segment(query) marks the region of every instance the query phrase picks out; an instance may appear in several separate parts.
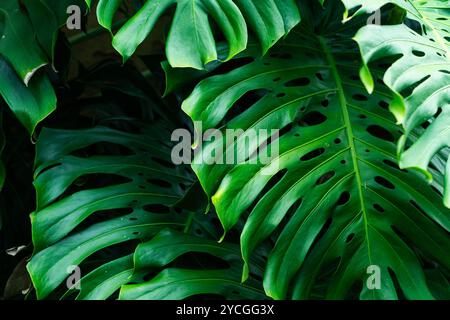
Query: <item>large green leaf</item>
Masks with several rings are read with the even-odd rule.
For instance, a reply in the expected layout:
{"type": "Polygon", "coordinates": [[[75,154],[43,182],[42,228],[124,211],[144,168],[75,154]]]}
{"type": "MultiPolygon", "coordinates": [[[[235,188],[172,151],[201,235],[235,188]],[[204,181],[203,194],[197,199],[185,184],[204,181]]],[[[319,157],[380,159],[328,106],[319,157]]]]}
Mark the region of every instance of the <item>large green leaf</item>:
{"type": "Polygon", "coordinates": [[[99,128],[75,131],[63,131],[46,129],[41,133],[37,147],[36,172],[35,184],[37,192],[38,209],[32,216],[33,241],[36,253],[28,265],[29,270],[39,298],[44,298],[67,277],[67,266],[80,264],[84,259],[95,252],[108,246],[135,239],[148,238],[164,227],[182,225],[171,208],[182,196],[181,183],[189,184],[191,180],[180,168],[170,170],[160,161],[167,161],[168,147],[154,145],[154,138],[163,128],[146,129],[146,134],[139,135],[126,133],[104,127],[99,128]],[[133,155],[127,156],[93,156],[86,158],[70,155],[75,151],[101,142],[122,145],[132,151],[133,155]],[[88,184],[90,179],[101,183],[103,179],[95,177],[101,174],[113,176],[112,182],[108,183],[108,177],[101,188],[89,188],[67,195],[56,202],[73,183],[88,184]],[[84,230],[72,231],[90,216],[101,220],[84,230]],[[119,217],[113,218],[115,213],[119,209],[127,209],[119,217]],[[114,176],[123,177],[128,181],[114,182],[114,176]],[[103,215],[110,219],[102,222],[103,215]]]}
{"type": "Polygon", "coordinates": [[[52,0],[24,1],[24,6],[19,5],[19,0],[3,0],[0,7],[0,94],[21,122],[32,135],[37,124],[52,112],[56,107],[56,99],[54,91],[46,75],[40,72],[35,76],[39,69],[53,60],[54,50],[58,29],[65,23],[67,7],[73,4],[83,6],[82,0],[70,0],[58,1],[52,0]]]}
{"type": "MultiPolygon", "coordinates": [[[[450,7],[447,1],[414,1],[395,3],[408,10],[408,18],[414,20],[420,24],[421,30],[415,31],[405,25],[381,26],[367,26],[360,30],[355,38],[360,47],[364,62],[360,75],[369,91],[374,87],[368,64],[381,58],[398,55],[385,73],[383,80],[394,92],[396,97],[390,107],[398,122],[403,125],[405,132],[399,143],[400,168],[416,168],[432,179],[428,167],[433,156],[443,149],[449,147],[450,136],[448,134],[449,113],[447,109],[450,101],[450,27],[448,23],[450,19],[450,7]],[[407,141],[413,131],[422,126],[427,129],[409,145],[407,141]]],[[[446,206],[450,208],[450,165],[447,164],[445,183],[444,202],[446,206]]]]}
{"type": "MultiPolygon", "coordinates": [[[[175,272],[183,273],[178,280],[201,279],[213,275],[227,279],[233,285],[225,286],[214,283],[201,292],[207,294],[221,294],[228,298],[236,297],[236,292],[240,292],[243,298],[263,297],[259,280],[253,280],[254,288],[240,283],[241,262],[238,245],[216,244],[219,234],[213,216],[205,216],[202,201],[188,203],[181,198],[188,194],[202,200],[201,189],[196,189],[195,176],[188,167],[172,165],[170,157],[171,151],[170,133],[174,125],[158,113],[163,110],[142,76],[135,75],[130,68],[107,63],[95,68],[78,81],[101,89],[103,95],[93,100],[79,101],[80,105],[87,104],[79,111],[101,121],[99,125],[88,129],[68,130],[44,128],[39,136],[35,164],[35,185],[37,193],[37,210],[31,214],[34,254],[27,267],[29,271],[39,299],[48,298],[105,299],[117,297],[121,286],[130,283],[122,298],[132,295],[131,282],[138,291],[152,284],[161,287],[167,279],[154,275],[175,272]],[[231,252],[234,261],[233,268],[217,270],[217,265],[200,263],[201,257],[195,254],[211,254],[221,260],[219,267],[228,262],[229,255],[214,254],[231,252]],[[63,281],[69,276],[73,266],[79,266],[81,271],[80,288],[67,289],[63,281]],[[130,119],[128,112],[136,114],[135,106],[142,113],[141,120],[130,119]],[[151,239],[150,243],[137,245],[151,239]],[[154,238],[163,229],[167,230],[154,238]],[[202,248],[211,248],[212,252],[202,248]]],[[[259,266],[253,273],[262,276],[262,261],[260,257],[259,266]]],[[[196,290],[184,291],[185,296],[196,295],[196,290]]]]}
{"type": "MultiPolygon", "coordinates": [[[[133,282],[138,284],[125,286],[121,293],[121,299],[145,298],[150,299],[185,297],[197,294],[219,294],[227,298],[264,298],[258,281],[252,279],[253,285],[241,285],[240,274],[242,263],[238,245],[219,244],[215,241],[205,239],[209,222],[193,213],[189,215],[175,207],[181,198],[183,190],[180,186],[192,183],[191,176],[181,167],[166,167],[166,147],[160,144],[157,148],[153,147],[156,137],[162,136],[163,128],[156,126],[144,135],[133,135],[102,127],[81,131],[66,131],[45,129],[39,138],[38,147],[36,187],[38,198],[38,211],[32,214],[33,240],[36,252],[28,266],[39,299],[46,298],[69,275],[67,267],[80,264],[81,271],[92,270],[80,279],[80,289],[76,299],[107,299],[126,283],[133,282]],[[227,261],[232,257],[231,269],[167,268],[174,260],[196,252],[209,253],[227,261]],[[69,155],[74,150],[88,146],[100,141],[124,145],[136,152],[136,156],[93,156],[86,159],[69,155]],[[92,179],[98,184],[103,180],[99,174],[114,174],[129,178],[131,182],[80,191],[62,198],[69,185],[80,183],[90,184],[83,179],[92,179]],[[132,242],[131,248],[124,250],[130,254],[113,259],[109,257],[93,269],[81,263],[95,253],[124,242],[132,242]],[[159,230],[169,228],[149,242],[138,246],[133,259],[131,254],[136,246],[133,241],[151,239],[159,230]],[[80,230],[80,224],[89,217],[93,224],[80,230]],[[149,280],[144,276],[149,273],[155,273],[159,268],[162,272],[149,280]],[[170,282],[179,289],[172,290],[166,279],[169,275],[170,282]],[[194,235],[176,233],[172,230],[183,230],[194,235]],[[147,292],[154,286],[164,289],[147,292]],[[127,209],[123,213],[116,209],[127,209]],[[168,288],[172,295],[166,295],[168,288]]],[[[255,272],[261,276],[262,260],[258,259],[260,268],[255,272]]],[[[69,297],[73,290],[68,290],[64,296],[69,297]]]]}
{"type": "MultiPolygon", "coordinates": [[[[80,290],[76,298],[78,300],[104,300],[110,297],[124,284],[131,280],[133,273],[133,263],[132,254],[130,254],[106,263],[97,268],[79,280],[80,290]]],[[[65,298],[73,292],[70,290],[66,293],[65,298]]]]}
{"type": "MultiPolygon", "coordinates": [[[[169,63],[174,67],[189,67],[199,69],[203,69],[206,64],[218,59],[228,60],[246,48],[248,37],[247,24],[257,36],[264,53],[268,50],[273,44],[290,31],[300,20],[300,14],[295,0],[224,0],[220,1],[212,0],[148,0],[137,13],[124,24],[114,36],[113,45],[126,61],[154,28],[161,16],[173,6],[176,8],[166,45],[166,52],[169,63]],[[223,56],[219,56],[216,47],[216,32],[210,23],[210,19],[216,24],[228,43],[228,52],[223,56]]],[[[113,18],[120,6],[121,1],[100,0],[97,9],[97,14],[100,24],[111,30],[113,18]]]]}
{"type": "MultiPolygon", "coordinates": [[[[450,214],[441,204],[442,170],[433,170],[436,179],[431,187],[421,175],[397,168],[395,142],[401,134],[387,107],[391,98],[390,92],[378,77],[372,95],[368,96],[358,76],[359,53],[351,38],[353,32],[366,21],[357,18],[344,25],[340,23],[342,11],[335,2],[327,2],[325,12],[314,6],[302,8],[311,21],[294,30],[287,39],[272,49],[267,57],[255,60],[224,75],[212,77],[201,82],[183,105],[183,110],[195,121],[202,121],[203,131],[211,128],[252,130],[267,129],[281,129],[278,156],[270,164],[251,163],[256,151],[265,149],[260,141],[250,140],[248,154],[253,155],[245,162],[234,165],[208,164],[218,155],[217,150],[224,150],[225,155],[245,151],[238,146],[248,137],[244,134],[228,145],[220,138],[205,144],[195,159],[204,161],[191,165],[215,207],[226,233],[230,231],[239,219],[248,215],[241,237],[241,249],[247,267],[254,251],[265,239],[272,238],[276,241],[267,263],[264,278],[265,291],[272,298],[325,298],[340,299],[356,295],[364,299],[397,299],[401,292],[409,299],[433,299],[422,265],[426,261],[432,261],[449,271],[450,259],[446,253],[450,248],[450,214]],[[366,283],[371,265],[381,269],[381,290],[369,289],[366,283]]],[[[442,159],[438,157],[433,160],[439,169],[442,159]]],[[[382,70],[374,66],[373,72],[380,76],[382,70]]],[[[243,279],[248,277],[248,269],[244,268],[243,279]]]]}
{"type": "MultiPolygon", "coordinates": [[[[122,288],[120,298],[128,300],[149,299],[153,300],[170,299],[184,299],[194,295],[207,294],[214,294],[231,299],[266,299],[264,293],[259,287],[259,283],[252,279],[246,284],[241,284],[239,274],[242,267],[242,260],[240,256],[239,246],[225,243],[219,244],[215,241],[184,234],[168,229],[162,231],[151,240],[138,246],[134,254],[135,272],[148,271],[167,266],[182,255],[188,253],[198,252],[214,256],[228,263],[229,268],[198,270],[179,268],[166,268],[149,281],[139,284],[127,285],[122,288]]],[[[263,260],[260,258],[255,260],[253,265],[258,267],[257,273],[261,275],[263,260]]]]}

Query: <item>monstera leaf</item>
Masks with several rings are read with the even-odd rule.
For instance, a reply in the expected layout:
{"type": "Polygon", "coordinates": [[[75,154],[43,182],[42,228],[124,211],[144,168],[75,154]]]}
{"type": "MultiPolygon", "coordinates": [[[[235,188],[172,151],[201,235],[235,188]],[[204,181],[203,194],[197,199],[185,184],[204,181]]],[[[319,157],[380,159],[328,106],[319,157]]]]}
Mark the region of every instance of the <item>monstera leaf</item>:
{"type": "MultiPolygon", "coordinates": [[[[221,268],[215,269],[197,270],[182,268],[166,268],[149,281],[137,284],[126,285],[121,289],[120,299],[131,300],[148,299],[152,300],[171,299],[182,299],[201,294],[208,295],[213,294],[230,299],[268,299],[260,288],[260,282],[251,278],[245,285],[241,284],[239,274],[242,267],[242,261],[238,245],[225,243],[219,244],[215,241],[201,238],[167,229],[162,231],[151,240],[138,246],[134,254],[135,273],[145,273],[166,266],[185,254],[201,253],[221,259],[226,264],[221,268]]],[[[255,268],[255,273],[261,277],[264,263],[264,259],[260,257],[253,260],[252,264],[255,268]]]]}
{"type": "MultiPolygon", "coordinates": [[[[162,144],[155,148],[153,139],[160,137],[165,128],[157,126],[144,128],[145,134],[137,135],[101,127],[80,131],[44,130],[39,138],[37,158],[36,185],[38,200],[38,210],[32,214],[33,239],[35,254],[27,266],[39,299],[45,298],[70,275],[71,267],[80,265],[81,272],[90,271],[79,280],[80,288],[76,299],[105,299],[111,296],[123,285],[130,282],[121,292],[121,299],[149,298],[164,299],[202,294],[219,294],[227,298],[265,298],[258,281],[254,279],[252,285],[241,286],[239,270],[243,267],[239,249],[236,245],[219,244],[206,238],[217,234],[208,235],[211,223],[203,217],[179,209],[175,206],[183,196],[183,192],[192,182],[192,176],[182,167],[172,167],[167,157],[169,149],[162,144]],[[177,260],[185,261],[184,255],[198,252],[209,254],[230,263],[230,267],[221,269],[187,268],[178,268],[171,263],[177,260]],[[101,142],[120,145],[130,150],[134,154],[127,156],[92,156],[88,158],[70,155],[75,151],[101,142]],[[94,268],[81,263],[90,256],[122,243],[128,243],[119,258],[103,257],[94,268]],[[151,240],[136,247],[136,240],[141,241],[152,238],[159,230],[169,228],[151,240]],[[69,195],[67,189],[75,185],[82,190],[69,195]],[[160,269],[159,275],[149,279],[147,274],[154,274],[160,269]],[[93,183],[103,185],[89,187],[89,179],[93,183]],[[172,290],[171,286],[176,286],[178,290],[172,290]],[[174,230],[185,231],[178,234],[174,230]]],[[[259,259],[260,267],[255,272],[261,277],[263,261],[259,259]]],[[[65,299],[73,294],[73,289],[64,294],[65,299]]]]}
{"type": "Polygon", "coordinates": [[[32,135],[38,123],[56,109],[56,97],[52,86],[48,78],[45,74],[38,74],[30,80],[27,87],[21,80],[7,62],[0,57],[0,93],[15,115],[32,135]]]}
{"type": "MultiPolygon", "coordinates": [[[[173,68],[167,61],[163,61],[160,65],[164,71],[166,78],[164,96],[167,96],[168,94],[175,93],[179,90],[186,88],[187,85],[194,85],[203,79],[215,72],[222,67],[226,67],[228,64],[220,61],[211,62],[204,70],[194,70],[190,68],[173,68]]],[[[246,50],[238,54],[231,60],[228,63],[235,63],[241,60],[250,59],[260,54],[259,45],[254,41],[249,41],[246,50]]],[[[154,63],[154,58],[150,56],[151,57],[143,57],[144,62],[151,69],[155,68],[154,63]]],[[[227,48],[226,43],[220,43],[218,46],[218,52],[226,52],[227,48]]]]}
{"type": "Polygon", "coordinates": [[[27,266],[39,299],[50,298],[102,299],[115,298],[130,299],[136,296],[170,299],[174,293],[186,297],[199,294],[215,294],[227,298],[264,298],[261,281],[264,260],[256,258],[252,274],[252,285],[241,285],[240,272],[243,265],[238,244],[216,243],[219,236],[214,215],[204,216],[204,203],[186,205],[182,199],[193,195],[200,200],[202,189],[196,189],[195,174],[186,166],[175,166],[171,161],[171,145],[170,138],[174,125],[162,113],[161,101],[154,96],[145,79],[128,66],[122,67],[107,62],[91,70],[78,81],[91,88],[98,87],[103,95],[93,103],[89,98],[80,112],[101,120],[94,128],[67,130],[44,128],[39,136],[35,164],[35,185],[37,196],[37,210],[31,214],[34,254],[27,266]],[[73,288],[63,281],[79,266],[81,277],[73,288]],[[170,285],[168,281],[181,289],[168,294],[164,290],[148,292],[149,288],[170,285]],[[135,120],[127,115],[131,108],[136,115],[136,107],[143,113],[142,120],[135,120]],[[205,283],[205,287],[193,287],[191,283],[205,283]],[[201,255],[207,255],[207,263],[202,262],[201,255]]]}
{"type": "MultiPolygon", "coordinates": [[[[450,6],[448,1],[375,1],[369,5],[362,1],[351,1],[345,0],[346,5],[351,8],[359,4],[363,6],[355,14],[376,9],[388,2],[396,4],[407,10],[407,18],[420,24],[420,30],[413,30],[406,25],[380,26],[370,25],[359,31],[355,38],[360,47],[364,62],[360,75],[369,91],[373,91],[373,81],[369,69],[368,64],[381,58],[394,56],[394,63],[390,64],[383,78],[388,87],[394,91],[396,98],[390,106],[391,110],[399,123],[403,125],[405,132],[399,143],[400,168],[416,168],[432,179],[428,169],[430,161],[438,152],[450,146],[448,106],[450,102],[450,6]],[[407,144],[407,140],[415,129],[421,126],[427,129],[411,144],[407,144]]],[[[450,166],[447,161],[445,183],[444,200],[445,206],[450,207],[450,166]]]]}
{"type": "MultiPolygon", "coordinates": [[[[176,8],[166,45],[166,52],[169,63],[174,67],[189,67],[199,69],[203,69],[206,64],[219,59],[228,60],[246,48],[248,39],[247,26],[257,35],[264,53],[277,41],[291,30],[300,20],[300,14],[295,0],[225,0],[221,1],[211,0],[147,0],[134,16],[127,21],[114,36],[113,45],[126,61],[150,33],[161,16],[173,6],[176,8]],[[217,35],[211,24],[210,20],[215,23],[228,44],[228,49],[224,56],[218,56],[215,39],[217,35]]],[[[100,0],[97,9],[98,22],[111,31],[113,18],[120,6],[122,0],[100,0]]]]}
{"type": "Polygon", "coordinates": [[[37,191],[37,210],[32,215],[32,230],[35,255],[27,266],[36,289],[38,298],[44,298],[68,276],[67,267],[80,264],[85,258],[106,247],[136,239],[148,238],[164,227],[174,227],[182,225],[182,221],[171,208],[183,195],[180,184],[190,185],[192,178],[179,168],[167,168],[167,146],[153,147],[152,142],[164,128],[142,128],[144,134],[131,134],[104,127],[83,130],[69,131],[46,129],[41,133],[37,147],[35,187],[37,191]],[[129,150],[130,156],[94,155],[87,158],[71,155],[75,152],[99,143],[106,143],[120,146],[129,150]],[[90,217],[91,225],[83,228],[77,226],[90,217]],[[79,191],[68,191],[69,187],[77,189],[77,184],[79,191]]]}
{"type": "Polygon", "coordinates": [[[34,77],[38,70],[53,60],[55,45],[59,28],[66,22],[66,12],[69,5],[80,5],[84,3],[80,0],[73,1],[69,0],[58,1],[52,0],[24,1],[22,7],[17,0],[4,0],[0,5],[0,93],[11,109],[29,132],[33,133],[37,124],[56,109],[56,97],[47,75],[39,73],[34,77]]]}
{"type": "MultiPolygon", "coordinates": [[[[392,95],[379,78],[369,96],[358,77],[359,53],[350,36],[367,20],[356,18],[346,24],[336,23],[343,11],[336,2],[326,2],[324,11],[316,5],[302,6],[300,11],[312,19],[292,31],[286,39],[270,50],[268,55],[222,75],[203,80],[183,103],[183,110],[195,121],[201,121],[203,133],[218,126],[224,133],[231,129],[243,129],[244,133],[229,142],[220,135],[206,138],[192,166],[216,210],[226,235],[241,218],[247,219],[241,235],[241,249],[245,264],[243,279],[247,279],[250,261],[261,242],[270,239],[275,242],[268,259],[264,275],[264,287],[267,295],[276,299],[291,298],[297,299],[318,298],[342,299],[355,296],[365,299],[395,299],[401,297],[412,299],[434,299],[422,266],[431,263],[449,271],[450,259],[445,253],[450,249],[450,214],[441,204],[442,192],[442,159],[440,155],[433,159],[435,179],[431,187],[420,174],[399,169],[396,163],[396,142],[401,133],[387,108],[392,95]],[[266,146],[267,136],[262,140],[248,138],[250,133],[281,128],[279,137],[266,146]],[[219,164],[218,155],[233,156],[248,152],[243,163],[219,164]],[[380,290],[366,284],[373,270],[380,270],[380,290]],[[279,150],[268,164],[263,161],[263,149],[276,150],[276,142],[279,150]]],[[[393,33],[371,34],[374,39],[393,33]]],[[[376,66],[372,70],[378,77],[382,69],[376,66]]]]}

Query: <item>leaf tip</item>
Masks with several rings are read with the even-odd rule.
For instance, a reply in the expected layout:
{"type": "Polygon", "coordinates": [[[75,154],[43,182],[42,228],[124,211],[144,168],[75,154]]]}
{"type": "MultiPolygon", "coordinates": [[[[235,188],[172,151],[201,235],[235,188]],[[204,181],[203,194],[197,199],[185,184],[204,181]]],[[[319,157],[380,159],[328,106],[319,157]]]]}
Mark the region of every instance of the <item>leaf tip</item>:
{"type": "Polygon", "coordinates": [[[406,108],[403,97],[399,94],[398,93],[394,93],[394,97],[391,102],[389,106],[389,110],[392,112],[395,117],[397,121],[397,124],[401,124],[403,123],[405,118],[406,108]]]}
{"type": "Polygon", "coordinates": [[[249,266],[247,262],[248,261],[245,261],[243,267],[242,275],[241,279],[241,283],[242,283],[246,282],[249,276],[249,266]]]}
{"type": "Polygon", "coordinates": [[[361,68],[359,74],[360,78],[366,89],[369,94],[372,94],[374,90],[374,81],[372,76],[366,64],[364,64],[361,68]]]}

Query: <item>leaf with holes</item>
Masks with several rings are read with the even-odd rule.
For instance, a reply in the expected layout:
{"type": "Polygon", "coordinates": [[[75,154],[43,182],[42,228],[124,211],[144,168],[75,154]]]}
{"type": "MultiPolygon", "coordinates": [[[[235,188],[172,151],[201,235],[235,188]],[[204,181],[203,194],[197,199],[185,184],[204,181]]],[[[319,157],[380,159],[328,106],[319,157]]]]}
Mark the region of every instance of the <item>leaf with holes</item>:
{"type": "MultiPolygon", "coordinates": [[[[179,271],[187,281],[213,276],[229,282],[230,286],[220,286],[216,283],[205,288],[207,294],[221,294],[228,298],[236,297],[236,291],[243,298],[262,298],[262,262],[259,258],[259,268],[253,269],[253,287],[240,285],[240,271],[242,265],[237,244],[217,244],[220,224],[215,216],[204,216],[205,201],[202,190],[189,167],[171,163],[170,132],[174,125],[163,114],[164,106],[141,76],[131,67],[105,63],[82,76],[86,88],[97,87],[103,92],[98,100],[81,100],[83,113],[99,119],[101,124],[92,128],[75,130],[43,129],[38,139],[34,183],[37,193],[37,210],[31,214],[34,254],[27,266],[39,299],[47,298],[104,299],[119,297],[121,286],[134,284],[143,289],[150,284],[162,286],[166,279],[155,275],[179,271]],[[75,266],[79,266],[81,279],[65,283],[75,266]],[[136,106],[144,118],[160,120],[137,120],[128,116],[129,109],[136,115],[136,106]],[[230,251],[233,258],[228,268],[220,268],[227,263],[230,251]],[[172,255],[168,260],[158,260],[157,256],[172,255]],[[202,260],[202,254],[209,255],[206,265],[202,260]],[[148,259],[161,262],[149,265],[148,259]],[[197,202],[184,198],[195,196],[197,202]],[[138,245],[151,239],[150,244],[138,245]],[[165,232],[153,237],[165,228],[165,232]],[[216,252],[228,254],[217,256],[216,252]],[[141,258],[138,265],[136,256],[141,258]],[[167,244],[167,234],[171,238],[167,244]],[[184,241],[184,247],[178,244],[184,241]],[[170,241],[178,241],[176,245],[170,241]]],[[[196,293],[192,288],[191,293],[184,291],[186,296],[196,293]]]]}
{"type": "MultiPolygon", "coordinates": [[[[421,175],[397,168],[395,143],[401,133],[387,108],[391,97],[390,91],[378,81],[372,95],[368,95],[358,77],[359,53],[350,36],[367,21],[358,17],[343,25],[339,16],[343,12],[336,2],[328,2],[323,9],[318,6],[301,6],[301,12],[316,19],[293,30],[288,38],[272,49],[267,57],[255,60],[224,75],[214,76],[202,81],[183,103],[183,110],[195,121],[201,121],[203,133],[212,128],[243,129],[238,138],[228,141],[220,135],[206,139],[192,166],[206,192],[211,198],[226,234],[232,229],[240,218],[247,218],[241,237],[241,249],[245,264],[243,279],[247,279],[250,261],[259,245],[265,241],[275,241],[264,273],[264,289],[269,296],[278,299],[291,297],[295,299],[324,298],[339,299],[353,297],[368,299],[395,299],[403,296],[409,299],[433,299],[422,264],[440,265],[447,271],[450,267],[450,259],[446,253],[450,248],[450,218],[447,210],[440,203],[442,188],[442,172],[437,171],[431,188],[421,175]],[[248,138],[262,130],[279,129],[280,137],[266,146],[267,135],[262,140],[248,138]],[[376,290],[366,284],[366,280],[378,266],[382,290],[376,290]],[[222,151],[227,159],[234,159],[236,164],[219,164],[222,151]],[[243,161],[236,163],[236,156],[246,150],[243,161]],[[269,150],[278,151],[271,156],[269,150]]],[[[380,76],[381,70],[374,67],[373,72],[380,76]]]]}
{"type": "MultiPolygon", "coordinates": [[[[186,297],[200,293],[221,295],[227,298],[239,297],[263,299],[264,295],[258,280],[253,280],[252,286],[241,286],[239,269],[243,267],[238,245],[218,244],[213,239],[218,235],[211,229],[211,223],[201,214],[187,213],[176,207],[187,185],[192,184],[192,178],[184,168],[172,166],[166,156],[169,149],[161,143],[155,149],[152,139],[164,137],[164,127],[152,126],[144,129],[146,135],[134,135],[103,127],[80,131],[44,130],[39,140],[35,183],[38,197],[38,211],[32,214],[33,240],[36,252],[28,266],[39,299],[46,298],[70,274],[69,267],[80,265],[82,273],[90,271],[78,281],[81,285],[75,299],[107,299],[119,290],[122,299],[149,298],[171,298],[156,290],[147,292],[153,286],[160,288],[167,285],[167,274],[179,289],[171,292],[186,297]],[[192,255],[197,252],[210,254],[227,262],[231,256],[233,264],[227,269],[204,269],[204,262],[194,268],[166,268],[176,260],[186,263],[185,255],[192,255]],[[102,150],[121,150],[125,146],[134,154],[127,156],[111,155],[80,157],[82,150],[92,149],[95,145],[102,150]],[[101,254],[106,248],[119,245],[127,245],[122,251],[130,253],[114,259],[107,255],[92,267],[90,256],[101,254]],[[136,247],[136,241],[144,241],[148,239],[152,240],[136,247]],[[181,290],[184,282],[189,283],[189,289],[181,290]],[[70,195],[69,188],[82,189],[70,195]],[[148,274],[154,275],[160,269],[159,275],[149,278],[148,274]],[[158,231],[166,228],[161,234],[153,237],[158,231]],[[197,281],[202,286],[190,286],[197,281]],[[173,230],[184,230],[183,235],[173,230]],[[128,285],[121,289],[126,283],[136,283],[128,285]]],[[[260,267],[253,272],[261,277],[262,261],[258,259],[260,267]]],[[[70,298],[75,290],[70,289],[62,297],[70,298]]]]}
{"type": "MultiPolygon", "coordinates": [[[[423,172],[430,181],[432,177],[428,170],[431,159],[440,151],[450,146],[449,126],[450,78],[450,8],[447,1],[408,1],[408,18],[420,23],[421,29],[415,31],[405,25],[381,26],[367,26],[360,30],[355,37],[360,47],[364,62],[360,75],[369,91],[374,87],[368,64],[378,59],[394,56],[394,62],[389,65],[384,77],[384,82],[394,91],[396,98],[390,106],[391,110],[399,123],[403,125],[405,132],[399,143],[400,168],[414,168],[423,172]],[[426,129],[413,143],[407,143],[407,139],[411,136],[413,131],[422,126],[426,129]]],[[[450,162],[447,161],[444,196],[444,204],[450,208],[450,162]]]]}
{"type": "Polygon", "coordinates": [[[35,185],[37,192],[37,210],[31,215],[33,240],[35,253],[28,267],[39,298],[44,298],[56,288],[67,276],[66,268],[71,265],[78,265],[89,256],[104,248],[121,243],[149,237],[165,227],[181,228],[183,223],[171,207],[183,196],[183,189],[179,186],[192,184],[192,178],[181,167],[175,168],[170,162],[170,148],[161,144],[155,147],[155,137],[159,137],[166,129],[157,126],[140,128],[146,134],[131,134],[104,127],[72,131],[45,129],[40,135],[37,147],[35,185]],[[113,154],[95,155],[86,158],[82,155],[88,148],[113,154]],[[113,155],[118,152],[126,152],[130,155],[113,155]]]}
{"type": "MultiPolygon", "coordinates": [[[[156,1],[148,0],[143,5],[119,30],[114,36],[113,45],[122,56],[126,60],[132,56],[136,49],[148,36],[161,16],[172,7],[176,7],[166,45],[166,52],[169,63],[173,67],[187,67],[201,69],[208,63],[218,59],[228,60],[246,48],[248,37],[247,24],[257,36],[264,53],[268,50],[273,44],[290,31],[300,20],[300,14],[295,0],[262,0],[258,1],[242,0],[160,0],[156,1]],[[216,25],[228,42],[228,49],[224,56],[218,56],[215,39],[218,35],[214,32],[216,25]]],[[[100,23],[111,31],[113,18],[120,7],[121,1],[100,0],[97,9],[97,16],[100,23]]]]}
{"type": "MultiPolygon", "coordinates": [[[[138,284],[126,285],[121,289],[120,299],[131,300],[148,299],[152,300],[173,299],[181,300],[192,296],[204,294],[213,294],[230,299],[254,299],[261,300],[267,298],[261,289],[258,281],[252,279],[242,286],[239,276],[242,262],[238,245],[225,243],[219,244],[215,241],[197,237],[174,231],[170,229],[162,231],[151,240],[138,246],[134,254],[135,273],[145,273],[171,264],[178,258],[188,253],[203,253],[202,265],[206,265],[204,270],[198,270],[182,268],[166,268],[155,276],[152,280],[138,284]],[[216,258],[221,260],[224,265],[213,269],[207,265],[216,258]]],[[[264,263],[260,257],[251,261],[256,273],[261,277],[264,263]]]]}

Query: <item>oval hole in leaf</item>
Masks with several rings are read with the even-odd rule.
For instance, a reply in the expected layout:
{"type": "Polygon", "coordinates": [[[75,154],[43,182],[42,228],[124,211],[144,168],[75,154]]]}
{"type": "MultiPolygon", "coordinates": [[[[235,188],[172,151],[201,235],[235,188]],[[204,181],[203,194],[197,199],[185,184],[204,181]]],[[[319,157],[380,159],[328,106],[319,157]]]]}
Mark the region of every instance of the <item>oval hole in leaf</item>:
{"type": "Polygon", "coordinates": [[[418,50],[413,50],[412,52],[414,56],[420,57],[424,57],[425,55],[426,54],[422,51],[418,50]]]}
{"type": "Polygon", "coordinates": [[[150,205],[146,205],[142,208],[146,211],[152,213],[162,214],[166,214],[170,212],[170,208],[164,205],[160,204],[148,204],[150,205]]]}
{"type": "Polygon", "coordinates": [[[337,202],[337,205],[340,206],[346,204],[350,199],[350,193],[348,191],[344,191],[340,196],[337,202]]]}
{"type": "Polygon", "coordinates": [[[381,101],[377,104],[382,108],[387,110],[389,108],[389,104],[385,101],[381,100],[383,101],[381,101]]]}
{"type": "Polygon", "coordinates": [[[356,234],[352,233],[348,235],[346,239],[346,243],[347,243],[351,242],[355,235],[356,234]]]}
{"type": "Polygon", "coordinates": [[[355,94],[352,96],[354,100],[361,101],[368,101],[368,97],[365,95],[359,94],[355,94]]]}
{"type": "Polygon", "coordinates": [[[386,188],[391,189],[395,189],[395,186],[391,182],[384,178],[380,176],[376,176],[374,179],[376,182],[386,188]]]}
{"type": "Polygon", "coordinates": [[[260,100],[265,97],[270,90],[262,89],[254,89],[256,90],[251,90],[242,95],[233,105],[227,112],[224,118],[224,122],[228,122],[245,112],[260,100]]]}
{"type": "Polygon", "coordinates": [[[317,111],[313,111],[308,113],[300,119],[299,124],[299,125],[304,127],[308,126],[312,126],[319,125],[323,123],[327,120],[327,117],[321,113],[317,111]]]}
{"type": "Polygon", "coordinates": [[[301,77],[289,81],[284,84],[285,87],[300,87],[309,85],[311,82],[309,78],[305,77],[301,77]]]}
{"type": "Polygon", "coordinates": [[[393,134],[384,128],[380,126],[376,125],[372,125],[368,127],[367,130],[371,135],[375,137],[386,141],[393,142],[395,141],[393,134]]]}
{"type": "Polygon", "coordinates": [[[314,150],[310,152],[309,152],[300,158],[301,161],[308,161],[321,155],[325,152],[325,148],[318,148],[314,150]]]}
{"type": "Polygon", "coordinates": [[[385,211],[383,207],[382,207],[378,204],[374,204],[373,207],[374,209],[381,213],[385,213],[383,212],[385,211]]]}
{"type": "Polygon", "coordinates": [[[321,185],[329,181],[334,175],[335,177],[336,172],[334,171],[330,171],[324,174],[316,181],[316,185],[321,185]]]}
{"type": "Polygon", "coordinates": [[[147,179],[147,182],[154,185],[164,188],[171,188],[172,184],[168,182],[160,179],[147,179]]]}

